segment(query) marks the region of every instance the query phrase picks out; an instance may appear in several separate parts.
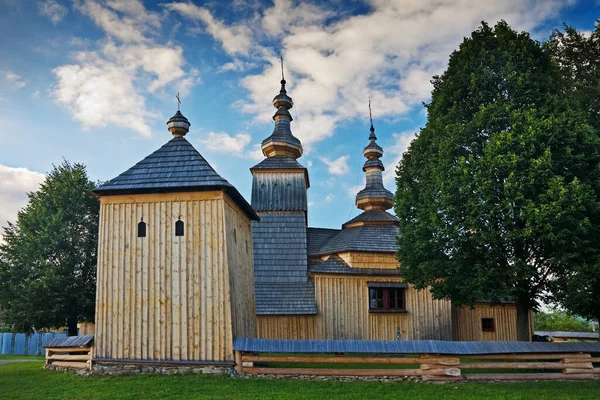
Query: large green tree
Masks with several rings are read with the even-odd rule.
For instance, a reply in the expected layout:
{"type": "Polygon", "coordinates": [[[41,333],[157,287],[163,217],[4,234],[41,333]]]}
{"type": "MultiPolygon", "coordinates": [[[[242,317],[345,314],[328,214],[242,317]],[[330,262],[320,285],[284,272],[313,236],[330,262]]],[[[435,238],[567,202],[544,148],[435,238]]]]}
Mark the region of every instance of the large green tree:
{"type": "Polygon", "coordinates": [[[590,123],[598,130],[600,130],[600,20],[597,20],[594,31],[590,33],[581,32],[570,26],[565,25],[565,31],[555,30],[549,39],[544,45],[556,62],[562,73],[565,80],[565,92],[575,100],[588,115],[590,123]]]}
{"type": "Polygon", "coordinates": [[[90,193],[95,184],[88,179],[85,165],[65,161],[50,172],[38,191],[28,194],[29,204],[18,213],[16,224],[9,223],[4,229],[4,243],[0,245],[0,319],[16,331],[29,331],[55,327],[68,326],[69,335],[77,335],[77,321],[94,321],[95,281],[99,204],[98,200],[90,193]]]}
{"type": "Polygon", "coordinates": [[[430,287],[434,297],[451,299],[455,305],[472,305],[480,299],[514,299],[517,307],[517,336],[519,340],[530,340],[528,312],[544,294],[552,282],[561,279],[572,263],[597,259],[600,246],[598,190],[600,153],[600,141],[584,115],[562,92],[562,75],[548,54],[526,32],[516,33],[503,21],[492,27],[484,23],[450,57],[448,68],[442,75],[433,77],[432,101],[426,105],[429,119],[408,149],[397,169],[396,213],[401,222],[398,240],[399,248],[397,255],[405,278],[419,288],[430,287]]]}
{"type": "MultiPolygon", "coordinates": [[[[563,73],[564,83],[564,94],[575,101],[587,115],[590,123],[595,128],[597,133],[600,132],[600,21],[596,21],[595,31],[588,33],[583,33],[570,26],[565,26],[565,32],[555,30],[545,46],[563,73]]],[[[589,262],[573,263],[565,278],[555,283],[551,289],[553,301],[559,303],[572,313],[600,321],[600,273],[600,264],[589,262]]]]}

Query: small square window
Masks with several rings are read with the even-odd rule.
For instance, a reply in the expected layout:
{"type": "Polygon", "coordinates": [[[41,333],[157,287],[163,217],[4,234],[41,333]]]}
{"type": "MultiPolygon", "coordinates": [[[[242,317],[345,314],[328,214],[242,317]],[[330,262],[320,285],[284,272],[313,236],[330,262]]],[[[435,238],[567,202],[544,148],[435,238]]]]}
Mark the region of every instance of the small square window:
{"type": "Polygon", "coordinates": [[[393,312],[406,311],[405,304],[405,288],[397,287],[369,287],[369,311],[393,312]]]}
{"type": "Polygon", "coordinates": [[[494,319],[492,318],[482,318],[481,321],[482,331],[485,332],[494,332],[495,330],[494,319]]]}

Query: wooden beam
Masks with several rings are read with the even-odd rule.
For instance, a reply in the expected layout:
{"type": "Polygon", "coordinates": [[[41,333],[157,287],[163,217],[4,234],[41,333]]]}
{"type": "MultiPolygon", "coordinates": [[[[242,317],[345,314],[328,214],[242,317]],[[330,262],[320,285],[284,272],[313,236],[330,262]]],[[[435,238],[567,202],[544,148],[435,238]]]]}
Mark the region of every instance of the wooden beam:
{"type": "Polygon", "coordinates": [[[49,357],[47,357],[47,360],[53,360],[74,361],[86,361],[91,359],[91,355],[87,354],[88,355],[79,355],[59,354],[54,354],[49,357]]]}
{"type": "Polygon", "coordinates": [[[243,363],[243,359],[242,352],[240,351],[236,351],[234,352],[235,362],[235,369],[236,371],[239,376],[243,376],[244,374],[243,363]]]}
{"type": "Polygon", "coordinates": [[[580,368],[582,367],[577,367],[573,368],[565,368],[561,371],[566,374],[588,373],[592,373],[594,372],[594,368],[592,367],[590,368],[586,367],[580,368]]]}
{"type": "Polygon", "coordinates": [[[243,362],[273,362],[306,363],[347,363],[382,364],[396,364],[413,365],[425,363],[432,364],[437,364],[447,366],[454,366],[460,364],[460,359],[450,357],[434,358],[415,358],[393,357],[388,358],[378,357],[319,357],[301,356],[297,357],[293,356],[243,356],[243,362]]]}
{"type": "Polygon", "coordinates": [[[421,366],[421,371],[427,371],[422,374],[432,375],[455,376],[453,377],[460,376],[461,376],[461,370],[458,368],[440,368],[439,366],[435,366],[424,364],[425,365],[421,366]],[[425,366],[427,368],[422,368],[425,366]]]}
{"type": "Polygon", "coordinates": [[[558,353],[554,354],[550,353],[534,353],[530,354],[504,354],[482,355],[462,355],[459,357],[466,358],[486,360],[551,360],[569,358],[591,358],[591,355],[587,353],[586,354],[576,353],[558,353]]]}
{"type": "Polygon", "coordinates": [[[60,353],[79,352],[88,352],[88,354],[91,350],[91,347],[65,347],[63,348],[47,348],[47,350],[49,350],[53,353],[60,353]]]}
{"type": "Polygon", "coordinates": [[[464,369],[499,369],[497,368],[508,369],[562,369],[567,366],[571,368],[593,368],[592,363],[585,363],[580,359],[580,363],[573,363],[567,364],[559,362],[505,362],[483,363],[466,363],[460,364],[460,367],[464,369]]]}
{"type": "Polygon", "coordinates": [[[310,368],[244,368],[244,372],[254,374],[294,375],[305,375],[328,376],[417,376],[423,373],[418,369],[332,369],[310,368]]]}
{"type": "Polygon", "coordinates": [[[574,374],[552,373],[524,373],[522,374],[466,374],[462,376],[468,380],[474,381],[481,380],[489,381],[498,380],[587,380],[595,378],[592,373],[584,374],[574,374]]]}
{"type": "Polygon", "coordinates": [[[63,367],[73,368],[84,369],[88,368],[88,364],[84,362],[78,362],[58,361],[53,361],[50,365],[54,366],[63,367]]]}
{"type": "Polygon", "coordinates": [[[581,359],[584,357],[580,358],[576,358],[568,357],[561,360],[561,361],[565,363],[575,363],[584,361],[587,362],[595,363],[600,362],[600,357],[590,357],[584,358],[584,360],[581,359]]]}

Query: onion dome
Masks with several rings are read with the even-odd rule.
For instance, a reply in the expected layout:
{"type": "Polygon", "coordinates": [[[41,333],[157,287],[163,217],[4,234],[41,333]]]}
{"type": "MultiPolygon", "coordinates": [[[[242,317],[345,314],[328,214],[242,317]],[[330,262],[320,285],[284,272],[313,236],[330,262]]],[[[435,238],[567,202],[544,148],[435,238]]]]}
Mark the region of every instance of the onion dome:
{"type": "Polygon", "coordinates": [[[167,122],[168,129],[174,137],[180,137],[185,136],[188,132],[191,125],[187,118],[178,110],[167,122]]]}
{"type": "Polygon", "coordinates": [[[289,111],[293,106],[293,102],[292,98],[288,96],[285,87],[286,83],[285,79],[282,79],[280,92],[273,100],[273,105],[277,110],[273,117],[275,124],[273,132],[270,136],[263,141],[261,146],[263,154],[267,157],[284,156],[296,159],[302,155],[303,151],[301,141],[292,135],[290,124],[293,119],[289,111]]]}
{"type": "Polygon", "coordinates": [[[367,160],[363,166],[363,171],[366,172],[366,186],[356,195],[356,206],[360,209],[367,211],[372,210],[386,210],[392,208],[394,200],[393,194],[384,187],[382,173],[385,169],[380,159],[383,155],[383,150],[376,142],[377,138],[375,134],[375,130],[371,121],[370,134],[369,138],[370,142],[364,149],[363,154],[367,160]]]}

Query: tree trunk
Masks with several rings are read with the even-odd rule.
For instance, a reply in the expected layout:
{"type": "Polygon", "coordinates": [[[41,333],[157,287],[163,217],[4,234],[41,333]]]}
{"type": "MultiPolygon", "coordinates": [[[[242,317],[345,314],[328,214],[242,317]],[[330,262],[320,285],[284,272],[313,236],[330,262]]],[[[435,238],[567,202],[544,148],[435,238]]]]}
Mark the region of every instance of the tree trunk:
{"type": "Polygon", "coordinates": [[[76,336],[78,335],[77,318],[75,318],[69,317],[68,319],[67,317],[68,336],[76,336]]]}
{"type": "Polygon", "coordinates": [[[529,312],[530,308],[530,303],[528,298],[518,298],[516,301],[516,307],[517,315],[516,319],[517,339],[519,341],[531,341],[532,332],[530,332],[530,316],[529,312]]]}

